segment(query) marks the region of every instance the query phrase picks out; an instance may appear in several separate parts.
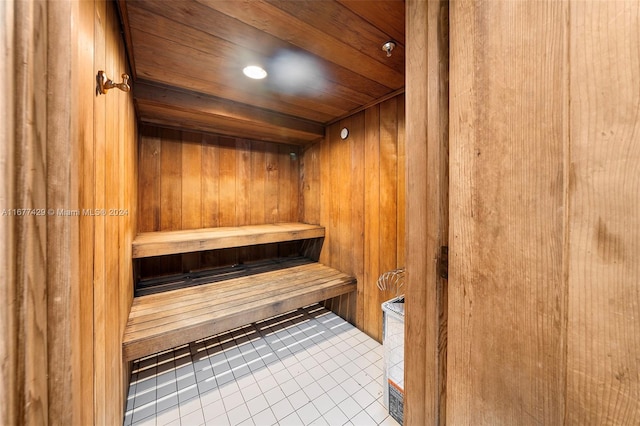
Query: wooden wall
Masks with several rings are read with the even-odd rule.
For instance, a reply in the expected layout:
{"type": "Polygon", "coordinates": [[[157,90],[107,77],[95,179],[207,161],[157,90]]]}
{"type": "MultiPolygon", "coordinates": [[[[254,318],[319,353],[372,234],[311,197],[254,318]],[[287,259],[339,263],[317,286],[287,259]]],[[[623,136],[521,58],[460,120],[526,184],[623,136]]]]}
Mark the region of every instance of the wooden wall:
{"type": "Polygon", "coordinates": [[[263,142],[202,133],[143,126],[140,131],[139,232],[187,229],[295,221],[299,220],[298,146],[263,142]]]}
{"type": "Polygon", "coordinates": [[[404,266],[404,206],[405,200],[404,95],[399,95],[328,126],[324,140],[307,148],[302,155],[301,173],[302,191],[302,216],[304,222],[322,224],[326,229],[326,235],[319,261],[354,276],[359,280],[357,294],[347,295],[326,302],[327,306],[378,340],[382,337],[382,318],[381,303],[395,296],[395,292],[380,292],[375,283],[381,273],[404,266]],[[340,139],[340,130],[344,127],[349,128],[349,137],[345,140],[340,139]]]}
{"type": "Polygon", "coordinates": [[[405,422],[409,425],[445,425],[447,310],[447,281],[440,277],[437,268],[437,260],[440,256],[440,247],[448,245],[449,200],[448,183],[449,168],[448,161],[449,126],[448,105],[449,100],[448,83],[449,48],[448,44],[449,28],[448,23],[449,1],[432,1],[410,0],[406,2],[407,60],[406,64],[407,116],[406,120],[407,164],[406,240],[407,254],[405,329],[405,422]]]}
{"type": "MultiPolygon", "coordinates": [[[[299,160],[300,150],[298,146],[257,141],[195,132],[143,126],[140,131],[139,172],[138,192],[139,196],[139,231],[143,232],[284,222],[296,222],[300,220],[299,160]]],[[[287,245],[273,246],[247,249],[237,249],[144,259],[141,263],[141,276],[146,277],[167,273],[174,273],[208,267],[232,264],[254,259],[288,254],[287,245]]]]}
{"type": "Polygon", "coordinates": [[[108,76],[120,82],[122,72],[129,72],[116,8],[112,2],[79,2],[81,16],[79,42],[85,50],[80,53],[83,88],[80,102],[87,102],[78,112],[86,117],[80,121],[84,135],[81,160],[80,205],[87,209],[105,209],[102,216],[83,215],[80,219],[81,271],[81,294],[83,385],[83,424],[115,424],[121,421],[129,376],[128,365],[122,362],[122,338],[133,296],[131,242],[136,232],[137,206],[137,134],[135,113],[131,94],[114,89],[103,95],[88,97],[88,91],[94,87],[96,70],[105,70],[108,76]]]}
{"type": "Polygon", "coordinates": [[[449,333],[446,416],[448,425],[561,424],[631,425],[640,423],[640,261],[640,224],[637,213],[640,209],[640,6],[637,1],[587,2],[528,1],[516,2],[484,2],[462,1],[451,3],[451,239],[449,285],[449,333]]]}
{"type": "Polygon", "coordinates": [[[37,2],[3,2],[1,6],[3,71],[2,128],[4,141],[0,153],[3,186],[0,195],[0,208],[10,211],[0,221],[2,273],[0,278],[3,304],[0,325],[1,393],[0,424],[116,424],[121,422],[127,373],[121,357],[121,339],[131,300],[131,273],[130,240],[135,231],[136,177],[135,119],[130,95],[117,91],[99,97],[95,95],[96,73],[99,68],[116,77],[127,69],[116,12],[111,2],[71,1],[50,3],[37,2]],[[106,216],[91,217],[85,210],[106,209],[106,216]],[[110,216],[110,209],[128,210],[128,215],[110,216]],[[27,215],[12,214],[12,209],[34,209],[27,215]]]}

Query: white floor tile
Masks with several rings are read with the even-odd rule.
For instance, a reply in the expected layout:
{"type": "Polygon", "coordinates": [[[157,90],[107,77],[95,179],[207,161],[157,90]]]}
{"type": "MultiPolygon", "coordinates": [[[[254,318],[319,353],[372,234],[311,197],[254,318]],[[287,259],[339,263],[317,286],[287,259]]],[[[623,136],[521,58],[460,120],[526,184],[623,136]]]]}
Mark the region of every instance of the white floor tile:
{"type": "Polygon", "coordinates": [[[248,425],[266,426],[281,425],[397,425],[382,404],[383,347],[374,340],[334,314],[316,304],[249,326],[243,327],[139,360],[134,361],[123,425],[233,426],[248,425]]]}
{"type": "Polygon", "coordinates": [[[274,404],[269,404],[271,405],[271,409],[277,420],[283,419],[295,411],[289,400],[285,398],[274,404]]]}
{"type": "Polygon", "coordinates": [[[205,422],[202,410],[197,410],[190,413],[185,416],[181,416],[180,421],[182,426],[198,426],[204,424],[205,422]]]}
{"type": "Polygon", "coordinates": [[[310,402],[309,398],[308,397],[304,392],[303,390],[299,390],[288,397],[288,399],[296,410],[300,408],[310,402]]]}
{"type": "Polygon", "coordinates": [[[346,415],[336,406],[324,415],[323,414],[323,418],[331,425],[342,425],[349,420],[346,415]]]}
{"type": "Polygon", "coordinates": [[[296,412],[304,424],[309,424],[319,418],[321,415],[317,408],[311,403],[309,403],[296,410],[296,412]]]}
{"type": "Polygon", "coordinates": [[[242,404],[230,410],[227,410],[227,415],[231,424],[234,425],[238,424],[252,417],[246,404],[242,403],[242,404]]]}
{"type": "Polygon", "coordinates": [[[276,424],[277,420],[275,416],[270,408],[266,408],[266,409],[256,414],[252,418],[255,424],[261,426],[271,426],[276,424]]]}

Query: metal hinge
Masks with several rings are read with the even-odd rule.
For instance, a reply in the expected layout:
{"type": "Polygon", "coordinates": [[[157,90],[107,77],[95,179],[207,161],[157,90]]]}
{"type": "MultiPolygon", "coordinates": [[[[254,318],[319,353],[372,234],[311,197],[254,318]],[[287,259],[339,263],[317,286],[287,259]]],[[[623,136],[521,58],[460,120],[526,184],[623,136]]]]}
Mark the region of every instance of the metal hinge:
{"type": "Polygon", "coordinates": [[[440,277],[444,279],[448,279],[448,246],[441,246],[440,250],[440,254],[437,261],[437,270],[440,277]]]}

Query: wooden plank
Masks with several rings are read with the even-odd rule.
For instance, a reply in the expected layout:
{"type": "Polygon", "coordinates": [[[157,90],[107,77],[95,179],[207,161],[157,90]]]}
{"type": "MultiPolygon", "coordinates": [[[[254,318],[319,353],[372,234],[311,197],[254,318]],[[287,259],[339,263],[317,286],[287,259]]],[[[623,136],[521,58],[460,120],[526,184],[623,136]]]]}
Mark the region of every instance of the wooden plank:
{"type": "MultiPolygon", "coordinates": [[[[94,228],[95,235],[94,244],[94,275],[93,279],[94,295],[93,301],[94,305],[94,402],[94,420],[96,424],[107,424],[108,400],[109,396],[105,393],[108,380],[106,366],[106,339],[107,309],[105,273],[106,263],[105,242],[106,238],[105,225],[106,220],[105,216],[95,217],[94,228]]],[[[94,206],[98,209],[105,209],[106,173],[105,163],[106,153],[106,96],[96,96],[94,102],[94,125],[95,181],[94,206]]],[[[96,68],[106,70],[106,1],[97,1],[95,5],[94,27],[95,31],[94,64],[96,68]]]]}
{"type": "MultiPolygon", "coordinates": [[[[266,219],[264,199],[266,174],[266,157],[265,155],[266,143],[254,140],[251,144],[251,156],[250,160],[251,178],[249,191],[250,193],[251,204],[248,209],[249,219],[248,223],[253,225],[266,223],[266,219]]],[[[250,253],[251,259],[264,259],[266,251],[263,246],[255,246],[250,248],[250,253]]]]}
{"type": "MultiPolygon", "coordinates": [[[[106,402],[105,423],[112,424],[116,422],[119,416],[115,412],[122,412],[120,395],[121,387],[121,360],[119,348],[120,344],[119,309],[119,263],[118,216],[106,215],[105,220],[105,290],[104,294],[105,312],[105,319],[104,323],[105,331],[105,375],[106,379],[104,394],[106,402]]],[[[120,111],[120,91],[115,91],[106,96],[105,129],[105,191],[104,206],[107,211],[111,209],[119,209],[118,200],[119,185],[112,184],[118,181],[120,165],[119,139],[120,111]]],[[[118,58],[118,43],[119,39],[118,24],[113,3],[107,3],[105,18],[105,68],[107,75],[118,76],[120,68],[118,58]]]]}
{"type": "MultiPolygon", "coordinates": [[[[5,360],[0,366],[0,375],[4,378],[0,382],[0,392],[6,397],[0,407],[0,423],[9,424],[19,423],[19,408],[21,403],[18,388],[21,378],[17,368],[19,364],[17,339],[19,331],[18,305],[13,301],[17,300],[18,289],[16,275],[15,261],[18,247],[13,237],[15,217],[6,217],[0,224],[0,267],[4,272],[0,277],[0,298],[6,301],[6,307],[0,313],[0,359],[5,360]]],[[[18,106],[16,98],[11,95],[0,97],[0,135],[5,142],[0,148],[0,177],[5,184],[0,186],[0,204],[7,206],[14,206],[15,169],[17,165],[14,156],[16,141],[15,111],[18,106]]],[[[18,45],[13,29],[14,21],[15,3],[4,2],[0,7],[0,20],[3,29],[0,33],[0,56],[6,59],[0,65],[0,71],[4,77],[0,82],[0,89],[3,93],[12,94],[15,86],[16,72],[12,47],[18,45]]],[[[23,18],[18,16],[17,21],[23,18]]]]}
{"type": "MultiPolygon", "coordinates": [[[[94,199],[95,193],[94,119],[93,96],[95,88],[94,69],[94,45],[95,41],[94,18],[94,2],[80,1],[79,6],[78,29],[78,69],[83,71],[77,76],[78,90],[78,138],[81,145],[80,160],[81,179],[79,183],[79,200],[81,209],[95,209],[94,199]]],[[[94,424],[94,287],[93,283],[94,273],[94,217],[83,215],[80,218],[79,243],[80,265],[79,275],[80,279],[79,291],[80,345],[78,349],[79,357],[80,392],[78,399],[81,406],[79,424],[94,424]]]]}
{"type": "Polygon", "coordinates": [[[312,264],[293,267],[237,278],[215,283],[202,285],[145,296],[137,298],[132,308],[127,325],[127,333],[132,336],[138,333],[146,334],[146,330],[157,329],[162,327],[169,328],[177,321],[196,322],[200,316],[211,314],[216,311],[249,301],[262,300],[276,295],[280,292],[312,285],[344,276],[344,274],[334,269],[325,267],[319,264],[312,264]],[[215,293],[215,308],[211,308],[207,296],[215,293]]]}
{"type": "Polygon", "coordinates": [[[319,56],[360,74],[374,81],[385,82],[388,87],[395,89],[404,85],[404,74],[389,67],[380,67],[378,62],[363,53],[353,50],[344,42],[328,33],[317,29],[272,6],[265,2],[253,2],[251,9],[235,2],[222,2],[211,0],[203,0],[203,4],[262,30],[284,40],[290,40],[294,39],[297,46],[319,56]]]}
{"type": "Polygon", "coordinates": [[[320,143],[315,143],[303,150],[301,155],[300,166],[301,196],[301,220],[306,223],[316,224],[320,223],[320,166],[319,162],[320,158],[320,143]]]}
{"type": "MultiPolygon", "coordinates": [[[[47,332],[48,394],[57,396],[57,403],[50,403],[48,409],[48,421],[70,424],[79,421],[80,407],[76,394],[80,389],[79,377],[68,373],[75,370],[80,360],[76,352],[79,348],[78,321],[77,313],[79,309],[78,244],[79,221],[70,220],[66,217],[50,215],[46,220],[46,253],[47,261],[46,282],[47,332]]],[[[69,142],[78,140],[77,127],[71,122],[78,114],[74,92],[67,89],[76,86],[68,78],[76,66],[74,50],[67,48],[73,43],[74,35],[69,26],[69,18],[77,13],[73,3],[66,3],[47,10],[47,66],[46,77],[48,87],[56,86],[62,89],[58,96],[47,97],[46,154],[46,183],[47,205],[76,210],[78,206],[77,179],[79,144],[69,142]],[[60,158],[65,158],[67,162],[60,164],[60,158]]]]}
{"type": "MultiPolygon", "coordinates": [[[[250,100],[252,91],[265,86],[264,82],[247,80],[240,72],[246,64],[246,58],[256,58],[255,49],[245,49],[227,41],[196,30],[190,25],[176,24],[173,20],[138,12],[137,8],[128,9],[137,15],[131,27],[133,36],[136,40],[138,73],[145,78],[171,86],[193,89],[193,85],[177,84],[170,79],[170,75],[177,74],[190,80],[197,80],[199,76],[207,76],[212,85],[204,93],[220,96],[233,102],[285,113],[306,120],[308,115],[314,116],[318,113],[301,115],[305,110],[326,113],[339,110],[345,112],[371,99],[368,93],[356,85],[354,89],[346,82],[336,81],[336,74],[342,74],[359,83],[376,88],[388,86],[388,81],[367,82],[366,77],[352,71],[330,74],[332,70],[342,70],[334,62],[322,63],[313,58],[312,64],[322,68],[307,70],[311,74],[305,79],[306,87],[293,87],[280,76],[288,70],[282,69],[265,81],[271,89],[280,91],[281,97],[269,96],[267,90],[252,94],[255,101],[250,100]],[[188,67],[177,68],[167,61],[174,62],[180,56],[188,67]],[[285,99],[284,105],[277,108],[276,99],[285,99]],[[290,109],[289,104],[301,109],[300,114],[290,109]],[[168,65],[161,68],[155,67],[163,63],[168,65]],[[222,62],[221,58],[229,59],[222,62]]],[[[291,61],[291,56],[271,52],[272,59],[269,66],[278,67],[277,60],[291,61]]],[[[369,58],[371,64],[390,71],[385,62],[376,64],[373,59],[369,58]]],[[[376,44],[376,53],[386,58],[383,53],[376,44]]],[[[268,120],[260,120],[262,124],[270,125],[268,120]]],[[[303,59],[308,61],[311,56],[306,54],[303,59]]],[[[302,57],[295,55],[294,60],[302,57]]]]}
{"type": "MultiPolygon", "coordinates": [[[[438,257],[439,248],[447,237],[443,234],[448,218],[442,209],[448,204],[446,200],[447,188],[442,176],[443,170],[439,167],[431,167],[446,158],[447,120],[447,107],[441,103],[448,98],[446,64],[448,60],[448,2],[426,2],[409,0],[406,4],[406,32],[408,36],[406,46],[406,152],[411,154],[407,156],[406,207],[406,256],[405,371],[411,373],[405,375],[405,403],[404,422],[408,424],[445,424],[445,410],[441,404],[445,391],[444,364],[441,358],[439,324],[443,305],[442,280],[438,278],[434,259],[438,257]]],[[[455,29],[462,32],[463,24],[455,29]]]]}
{"type": "Polygon", "coordinates": [[[322,201],[329,204],[329,216],[325,227],[330,230],[331,238],[326,239],[324,245],[328,246],[330,255],[326,265],[337,268],[340,266],[341,256],[343,249],[341,242],[343,237],[340,226],[341,221],[340,212],[340,206],[345,200],[340,194],[348,183],[349,174],[345,174],[345,169],[341,164],[342,157],[340,133],[341,127],[338,123],[328,127],[326,131],[326,143],[328,148],[330,163],[328,186],[329,190],[327,198],[322,201]]]}
{"type": "MultiPolygon", "coordinates": [[[[397,268],[397,209],[402,208],[397,205],[397,190],[398,132],[397,105],[398,97],[386,101],[380,104],[380,135],[379,162],[380,166],[379,195],[379,253],[379,269],[376,273],[378,277],[383,273],[397,268]]],[[[379,305],[397,295],[394,289],[382,292],[372,286],[372,295],[378,296],[375,304],[379,305]]],[[[376,318],[376,339],[382,341],[382,316],[379,309],[376,318]]]]}
{"type": "Polygon", "coordinates": [[[160,230],[177,230],[181,229],[182,219],[182,186],[181,182],[182,176],[182,155],[181,132],[167,129],[161,129],[161,194],[160,210],[161,212],[160,220],[161,226],[160,230]]]}
{"type": "Polygon", "coordinates": [[[365,147],[364,158],[367,177],[364,190],[365,198],[365,207],[367,211],[364,226],[364,239],[365,243],[364,254],[365,269],[363,290],[365,300],[375,301],[365,305],[363,315],[363,329],[369,336],[379,339],[379,324],[378,319],[381,315],[381,309],[378,303],[378,289],[375,284],[380,274],[380,211],[380,106],[377,105],[365,111],[365,147]]]}
{"type": "Polygon", "coordinates": [[[565,207],[568,211],[567,245],[565,255],[568,278],[567,313],[567,365],[566,424],[632,425],[640,423],[640,297],[638,290],[640,281],[640,232],[637,213],[640,209],[640,161],[639,126],[640,108],[640,5],[637,1],[597,2],[571,3],[569,26],[570,42],[569,51],[570,123],[568,144],[565,149],[565,173],[567,197],[565,207]]]}
{"type": "Polygon", "coordinates": [[[338,271],[319,264],[311,264],[286,270],[233,280],[220,287],[214,284],[170,292],[169,299],[164,295],[145,296],[136,300],[132,312],[135,319],[135,312],[139,309],[144,309],[146,301],[155,304],[147,310],[154,322],[144,321],[147,332],[140,331],[136,336],[132,323],[123,343],[123,351],[126,359],[132,359],[242,325],[299,307],[355,288],[354,279],[338,271]],[[184,304],[180,300],[183,293],[187,296],[186,303],[198,302],[187,316],[184,312],[184,304]],[[169,305],[158,304],[158,298],[170,302],[169,305]],[[172,309],[159,309],[171,305],[176,306],[172,309]],[[163,320],[164,313],[169,313],[163,320]]]}
{"type": "MultiPolygon", "coordinates": [[[[263,55],[264,57],[271,56],[272,52],[290,50],[290,44],[265,32],[209,8],[205,5],[199,3],[191,4],[188,10],[173,3],[160,7],[153,1],[136,1],[135,5],[145,9],[153,14],[166,17],[183,25],[197,29],[202,34],[212,35],[214,39],[207,39],[201,36],[197,38],[211,41],[210,46],[220,42],[228,41],[237,46],[233,53],[237,55],[238,47],[263,55]],[[210,25],[211,22],[216,22],[215,26],[210,25]]],[[[363,97],[371,96],[377,98],[385,94],[388,90],[383,85],[362,77],[358,74],[332,63],[324,63],[327,75],[331,75],[333,81],[328,81],[326,89],[343,97],[351,98],[359,103],[366,103],[363,97]],[[358,91],[348,88],[357,87],[358,91]]],[[[305,116],[308,112],[302,111],[300,115],[305,116]]]]}
{"type": "Polygon", "coordinates": [[[350,225],[353,231],[351,239],[352,264],[346,269],[340,269],[356,278],[358,284],[357,293],[347,295],[350,315],[350,321],[360,328],[364,325],[364,308],[366,303],[370,303],[365,297],[364,287],[365,283],[365,259],[364,255],[365,247],[364,223],[367,212],[367,208],[365,204],[365,183],[368,179],[365,168],[365,112],[354,115],[351,119],[349,143],[350,147],[350,163],[352,191],[350,196],[352,204],[350,225]]]}
{"type": "Polygon", "coordinates": [[[364,2],[360,0],[338,0],[341,4],[345,6],[361,17],[372,23],[382,30],[391,39],[395,40],[401,44],[405,44],[405,2],[400,0],[364,2]]]}
{"type": "MultiPolygon", "coordinates": [[[[234,127],[239,129],[254,126],[262,130],[270,129],[273,134],[288,134],[301,140],[313,140],[322,136],[324,132],[323,126],[319,123],[301,119],[283,114],[275,113],[268,110],[226,100],[212,96],[191,92],[179,91],[163,86],[155,85],[144,81],[136,84],[136,90],[135,94],[138,101],[142,100],[146,103],[162,105],[172,109],[179,109],[186,112],[192,111],[211,116],[211,119],[218,118],[224,120],[219,122],[235,123],[234,127]]],[[[211,123],[216,123],[220,121],[216,119],[211,123]]]]}
{"type": "Polygon", "coordinates": [[[405,125],[405,95],[398,95],[397,102],[397,182],[396,188],[397,208],[396,214],[397,216],[396,245],[396,263],[398,268],[405,267],[406,261],[406,240],[405,236],[406,222],[406,166],[405,125]]]}
{"type": "MultiPolygon", "coordinates": [[[[202,190],[201,186],[202,180],[201,170],[202,162],[202,133],[184,132],[182,135],[182,161],[181,194],[182,198],[181,203],[181,219],[182,221],[180,229],[198,229],[202,227],[202,190]]],[[[182,271],[188,271],[195,270],[200,268],[200,256],[198,252],[193,254],[186,254],[182,256],[182,271]]]]}
{"type": "MultiPolygon", "coordinates": [[[[10,240],[3,242],[3,267],[8,267],[7,276],[0,279],[2,296],[7,296],[7,306],[1,314],[1,331],[7,332],[0,341],[0,352],[4,357],[1,366],[2,375],[1,388],[9,387],[6,401],[0,411],[9,424],[47,423],[48,419],[47,346],[47,281],[42,279],[47,275],[46,243],[47,217],[17,215],[3,224],[10,240]]],[[[5,200],[13,202],[5,209],[46,208],[46,178],[47,110],[46,106],[47,88],[46,79],[42,79],[42,72],[47,70],[47,21],[46,8],[33,4],[15,2],[1,6],[2,39],[8,43],[2,47],[4,55],[1,69],[11,85],[6,95],[7,110],[2,111],[11,127],[2,129],[3,134],[11,133],[2,145],[3,177],[10,186],[3,188],[5,200]]]]}
{"type": "Polygon", "coordinates": [[[218,209],[219,197],[219,160],[218,137],[213,135],[203,134],[202,159],[202,180],[201,184],[202,194],[202,226],[206,228],[219,226],[219,213],[218,209]]]}
{"type": "Polygon", "coordinates": [[[275,223],[280,221],[280,213],[278,209],[279,204],[278,200],[279,196],[279,155],[278,157],[279,148],[273,145],[268,145],[267,150],[265,154],[266,158],[266,170],[265,193],[265,203],[266,219],[267,223],[275,223]]]}
{"type": "Polygon", "coordinates": [[[161,140],[158,128],[151,126],[143,126],[140,131],[141,135],[140,140],[139,162],[138,199],[139,212],[138,221],[138,229],[142,232],[159,231],[161,228],[160,218],[161,198],[161,179],[158,179],[161,175],[161,140]]]}
{"type": "Polygon", "coordinates": [[[315,238],[320,238],[324,236],[324,228],[317,225],[311,225],[299,223],[277,223],[279,224],[255,225],[250,225],[238,227],[226,227],[179,231],[169,231],[138,234],[133,243],[133,257],[137,258],[215,249],[242,247],[252,245],[315,238]]]}
{"type": "Polygon", "coordinates": [[[219,220],[220,226],[236,226],[236,188],[237,173],[236,169],[237,165],[235,145],[235,139],[224,137],[219,137],[219,220]]]}
{"type": "Polygon", "coordinates": [[[447,391],[446,424],[522,424],[562,424],[566,419],[565,399],[567,368],[565,361],[567,335],[566,286],[563,258],[565,224],[563,176],[568,104],[567,69],[568,3],[552,1],[497,2],[451,2],[451,185],[451,239],[450,244],[447,391]]]}
{"type": "Polygon", "coordinates": [[[396,39],[396,46],[391,57],[381,54],[381,44],[393,37],[379,30],[378,25],[393,18],[404,36],[404,3],[400,1],[384,3],[380,2],[366,3],[362,10],[379,12],[375,16],[370,12],[364,21],[362,16],[352,11],[349,7],[354,5],[338,4],[332,7],[328,7],[327,2],[322,3],[312,0],[301,0],[294,2],[283,0],[271,0],[269,4],[309,23],[315,28],[329,34],[340,34],[340,40],[371,58],[400,73],[404,73],[404,62],[405,62],[403,41],[396,39]],[[383,12],[377,5],[389,6],[383,12]]]}
{"type": "Polygon", "coordinates": [[[297,160],[291,159],[290,152],[294,152],[288,145],[278,146],[279,173],[278,174],[278,209],[279,215],[278,220],[283,221],[294,221],[297,217],[297,195],[292,188],[298,185],[289,185],[292,180],[296,181],[297,173],[292,173],[292,163],[297,167],[297,160]]]}

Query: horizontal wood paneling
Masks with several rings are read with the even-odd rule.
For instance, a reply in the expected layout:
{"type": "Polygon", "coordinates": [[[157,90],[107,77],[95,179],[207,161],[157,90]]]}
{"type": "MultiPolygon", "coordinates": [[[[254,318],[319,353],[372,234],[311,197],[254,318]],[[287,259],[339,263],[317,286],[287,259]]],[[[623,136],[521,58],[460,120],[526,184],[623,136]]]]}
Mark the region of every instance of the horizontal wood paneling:
{"type": "MultiPolygon", "coordinates": [[[[256,141],[211,134],[145,126],[141,128],[139,143],[139,232],[165,231],[300,221],[299,146],[256,141]]],[[[144,276],[230,264],[262,257],[274,257],[278,255],[278,247],[264,246],[247,249],[234,249],[216,253],[206,252],[141,261],[140,274],[144,276]]],[[[280,254],[284,255],[292,250],[283,246],[280,254]]]]}
{"type": "MultiPolygon", "coordinates": [[[[404,85],[404,2],[400,0],[380,1],[364,7],[354,2],[322,1],[277,1],[265,2],[205,1],[186,3],[120,0],[136,80],[141,79],[215,96],[229,100],[323,123],[344,115],[360,106],[391,93],[404,85]],[[247,80],[240,71],[250,63],[262,64],[270,74],[262,81],[247,80]],[[391,57],[387,57],[380,47],[388,40],[395,40],[396,46],[391,57]],[[305,68],[306,73],[290,74],[291,68],[305,68]]],[[[141,102],[146,96],[136,94],[141,102]]],[[[235,136],[251,137],[240,133],[235,136]]]]}
{"type": "Polygon", "coordinates": [[[303,222],[319,223],[326,228],[325,240],[320,257],[321,262],[356,277],[358,282],[357,293],[325,302],[326,306],[354,323],[374,338],[382,340],[382,318],[381,303],[393,297],[396,292],[381,292],[376,285],[377,278],[384,272],[404,266],[404,214],[399,211],[404,210],[404,164],[400,160],[404,151],[404,95],[400,95],[329,126],[323,141],[306,149],[303,154],[302,180],[303,222]],[[349,129],[349,138],[343,141],[339,135],[343,126],[349,129]]]}
{"type": "Polygon", "coordinates": [[[182,91],[138,81],[135,87],[136,103],[141,121],[169,127],[216,133],[234,137],[239,135],[256,140],[261,140],[282,143],[302,144],[316,141],[324,135],[324,127],[318,123],[258,108],[244,104],[236,103],[216,97],[186,91],[182,91]]]}

